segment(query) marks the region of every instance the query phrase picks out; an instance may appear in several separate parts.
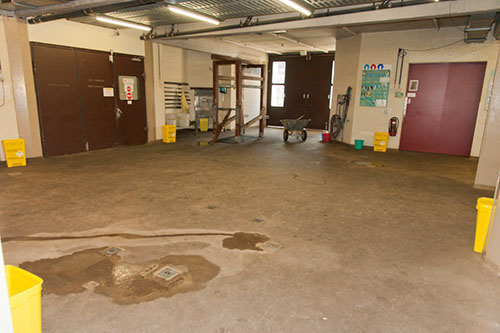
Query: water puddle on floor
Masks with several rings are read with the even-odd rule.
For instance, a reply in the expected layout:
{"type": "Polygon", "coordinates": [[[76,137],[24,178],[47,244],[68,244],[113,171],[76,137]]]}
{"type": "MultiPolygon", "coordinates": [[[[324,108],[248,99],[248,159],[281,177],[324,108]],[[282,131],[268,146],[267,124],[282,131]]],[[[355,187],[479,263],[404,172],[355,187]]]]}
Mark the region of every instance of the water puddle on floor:
{"type": "Polygon", "coordinates": [[[267,236],[262,234],[254,233],[237,232],[233,236],[223,239],[223,247],[228,249],[247,250],[264,251],[256,245],[260,244],[258,243],[263,243],[271,239],[267,236]]]}
{"type": "Polygon", "coordinates": [[[170,297],[176,294],[200,290],[204,288],[206,283],[218,275],[220,268],[199,255],[168,255],[158,259],[139,264],[123,262],[119,254],[111,256],[102,253],[107,248],[95,248],[81,251],[57,258],[47,259],[22,263],[20,267],[39,276],[44,280],[43,287],[43,294],[55,294],[61,296],[74,293],[79,293],[91,288],[96,293],[112,298],[115,303],[122,304],[133,304],[156,299],[162,297],[170,297]],[[174,267],[179,273],[171,279],[162,278],[155,273],[167,267],[174,267]]]}

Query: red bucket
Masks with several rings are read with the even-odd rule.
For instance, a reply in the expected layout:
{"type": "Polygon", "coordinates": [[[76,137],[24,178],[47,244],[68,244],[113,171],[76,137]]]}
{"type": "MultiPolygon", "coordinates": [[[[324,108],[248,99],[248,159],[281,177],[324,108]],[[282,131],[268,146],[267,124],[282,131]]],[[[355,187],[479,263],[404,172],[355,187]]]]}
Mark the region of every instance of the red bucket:
{"type": "Polygon", "coordinates": [[[328,132],[323,132],[322,134],[323,142],[330,142],[331,136],[330,138],[330,133],[328,132]]]}

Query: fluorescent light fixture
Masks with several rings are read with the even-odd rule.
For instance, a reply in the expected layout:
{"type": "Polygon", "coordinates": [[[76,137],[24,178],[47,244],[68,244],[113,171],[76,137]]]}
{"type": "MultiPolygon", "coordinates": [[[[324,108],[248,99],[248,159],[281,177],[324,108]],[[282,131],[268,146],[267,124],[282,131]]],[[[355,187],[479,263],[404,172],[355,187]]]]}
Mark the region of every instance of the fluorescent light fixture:
{"type": "Polygon", "coordinates": [[[304,7],[292,1],[288,0],[278,0],[285,4],[291,7],[307,16],[309,16],[313,13],[311,11],[304,7]]]}
{"type": "Polygon", "coordinates": [[[118,19],[112,18],[105,16],[97,15],[95,16],[96,20],[103,22],[122,26],[146,31],[150,32],[152,28],[148,26],[143,25],[130,22],[118,19]]]}
{"type": "Polygon", "coordinates": [[[172,6],[168,6],[168,9],[173,12],[179,14],[203,21],[211,24],[218,25],[220,24],[220,21],[197,13],[176,7],[172,6]]]}
{"type": "Polygon", "coordinates": [[[253,45],[228,39],[226,38],[220,38],[222,41],[240,46],[246,47],[252,49],[267,53],[271,53],[280,55],[283,53],[276,51],[270,50],[253,45]]]}

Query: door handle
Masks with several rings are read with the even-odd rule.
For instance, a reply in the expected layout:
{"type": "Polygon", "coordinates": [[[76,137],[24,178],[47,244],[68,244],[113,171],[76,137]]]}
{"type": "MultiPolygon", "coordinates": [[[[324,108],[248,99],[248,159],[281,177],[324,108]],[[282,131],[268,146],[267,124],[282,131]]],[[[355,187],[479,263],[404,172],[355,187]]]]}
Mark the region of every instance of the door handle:
{"type": "Polygon", "coordinates": [[[122,113],[122,111],[118,108],[116,108],[116,110],[115,115],[117,120],[121,117],[122,113]]]}

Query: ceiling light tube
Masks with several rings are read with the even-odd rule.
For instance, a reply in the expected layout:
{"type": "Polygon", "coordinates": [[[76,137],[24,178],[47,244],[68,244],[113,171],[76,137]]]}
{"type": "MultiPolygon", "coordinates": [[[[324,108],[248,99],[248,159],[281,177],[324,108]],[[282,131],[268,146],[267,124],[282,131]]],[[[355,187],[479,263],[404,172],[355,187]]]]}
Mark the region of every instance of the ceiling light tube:
{"type": "Polygon", "coordinates": [[[295,39],[278,34],[271,33],[271,35],[272,35],[281,39],[286,40],[290,42],[296,43],[296,44],[311,48],[319,50],[324,53],[329,53],[329,51],[325,49],[309,44],[305,43],[295,39]]]}
{"type": "Polygon", "coordinates": [[[225,38],[220,38],[222,41],[240,46],[246,47],[252,49],[267,53],[271,53],[280,55],[283,53],[276,51],[274,51],[263,48],[249,44],[248,44],[241,42],[235,41],[225,38]]]}
{"type": "Polygon", "coordinates": [[[313,13],[311,11],[304,7],[290,0],[278,0],[285,4],[291,7],[307,16],[309,16],[313,13]]]}
{"type": "Polygon", "coordinates": [[[148,26],[143,25],[130,22],[105,16],[97,15],[95,16],[96,20],[103,22],[122,26],[146,31],[150,32],[152,28],[148,26]]]}
{"type": "Polygon", "coordinates": [[[172,6],[168,6],[168,9],[173,12],[179,14],[203,21],[211,24],[218,25],[220,24],[220,21],[197,13],[176,7],[172,6]]]}

